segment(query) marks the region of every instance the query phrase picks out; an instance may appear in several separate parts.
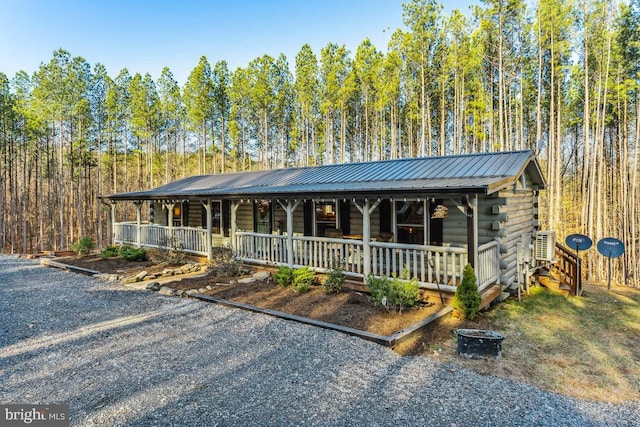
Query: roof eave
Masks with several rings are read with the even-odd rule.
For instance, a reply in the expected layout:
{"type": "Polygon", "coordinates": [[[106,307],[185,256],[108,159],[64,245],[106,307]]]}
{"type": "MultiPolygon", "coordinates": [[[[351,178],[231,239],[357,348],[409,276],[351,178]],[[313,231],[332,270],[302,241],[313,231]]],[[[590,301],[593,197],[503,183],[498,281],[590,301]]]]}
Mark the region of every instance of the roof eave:
{"type": "Polygon", "coordinates": [[[236,192],[232,191],[207,194],[202,192],[194,193],[159,193],[155,194],[143,193],[125,193],[101,196],[99,197],[105,201],[114,201],[171,200],[224,199],[232,199],[236,200],[268,197],[269,198],[323,198],[359,198],[393,196],[401,195],[412,196],[420,196],[446,194],[488,193],[491,186],[483,185],[476,186],[437,188],[393,189],[361,190],[310,191],[302,192],[280,191],[246,192],[236,192]]]}

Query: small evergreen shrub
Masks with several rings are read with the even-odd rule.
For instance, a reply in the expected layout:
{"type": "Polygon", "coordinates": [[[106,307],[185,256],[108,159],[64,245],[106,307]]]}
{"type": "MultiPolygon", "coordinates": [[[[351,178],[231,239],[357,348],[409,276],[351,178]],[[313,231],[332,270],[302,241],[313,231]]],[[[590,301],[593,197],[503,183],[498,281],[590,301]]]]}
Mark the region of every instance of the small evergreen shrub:
{"type": "Polygon", "coordinates": [[[116,257],[120,255],[119,252],[119,247],[117,246],[109,245],[99,254],[100,258],[104,259],[116,257]]]}
{"type": "Polygon", "coordinates": [[[293,282],[292,284],[295,291],[302,293],[309,291],[316,273],[307,266],[297,269],[293,271],[293,282]]]}
{"type": "Polygon", "coordinates": [[[72,250],[80,255],[87,255],[93,250],[95,245],[93,241],[90,237],[85,236],[80,238],[70,246],[72,250]]]}
{"type": "Polygon", "coordinates": [[[478,291],[474,269],[468,263],[464,269],[462,282],[457,287],[453,303],[453,307],[461,313],[466,319],[473,320],[479,311],[481,300],[481,296],[478,291]]]}
{"type": "Polygon", "coordinates": [[[325,281],[322,286],[326,294],[337,294],[341,292],[343,288],[346,279],[342,265],[334,260],[325,281]]]}
{"type": "Polygon", "coordinates": [[[126,260],[131,262],[138,261],[146,261],[148,258],[147,251],[143,248],[134,248],[130,246],[124,245],[119,247],[119,255],[123,257],[126,260]]]}
{"type": "Polygon", "coordinates": [[[419,300],[420,294],[419,283],[415,280],[403,280],[396,277],[392,279],[385,277],[377,277],[370,275],[366,281],[370,291],[370,299],[377,305],[381,305],[389,311],[396,311],[401,313],[403,309],[413,307],[419,300]]]}
{"type": "Polygon", "coordinates": [[[285,287],[290,287],[293,283],[293,276],[294,270],[287,266],[280,266],[277,273],[274,275],[274,279],[279,286],[285,287]]]}

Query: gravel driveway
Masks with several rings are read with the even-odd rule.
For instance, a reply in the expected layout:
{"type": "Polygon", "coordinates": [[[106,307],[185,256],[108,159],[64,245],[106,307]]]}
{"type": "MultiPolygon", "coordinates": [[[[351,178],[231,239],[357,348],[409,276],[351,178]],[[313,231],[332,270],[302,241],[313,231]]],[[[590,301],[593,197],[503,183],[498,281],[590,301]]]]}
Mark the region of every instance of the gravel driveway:
{"type": "Polygon", "coordinates": [[[193,300],[165,297],[144,291],[131,291],[84,276],[44,267],[36,262],[0,255],[0,403],[70,404],[72,425],[166,425],[187,426],[242,425],[493,426],[640,426],[640,402],[618,405],[577,400],[507,380],[484,376],[452,365],[440,364],[426,357],[400,357],[389,349],[349,336],[270,317],[193,300]]]}

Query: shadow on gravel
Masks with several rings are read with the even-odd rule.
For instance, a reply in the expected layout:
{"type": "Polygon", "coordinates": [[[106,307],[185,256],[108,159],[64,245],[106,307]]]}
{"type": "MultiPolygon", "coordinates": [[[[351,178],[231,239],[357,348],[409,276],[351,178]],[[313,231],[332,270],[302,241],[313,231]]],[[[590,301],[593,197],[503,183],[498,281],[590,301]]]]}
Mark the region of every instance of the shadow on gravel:
{"type": "Polygon", "coordinates": [[[128,295],[120,291],[86,289],[72,290],[78,298],[70,298],[68,294],[55,289],[47,292],[30,292],[22,288],[19,293],[10,293],[0,289],[0,310],[2,310],[2,336],[0,340],[0,354],[8,347],[20,345],[28,341],[33,348],[45,347],[37,343],[57,342],[56,340],[72,340],[80,336],[125,325],[136,320],[120,318],[129,316],[131,299],[136,298],[135,304],[143,310],[155,311],[159,304],[146,300],[144,295],[128,295]],[[96,316],[107,320],[94,324],[96,316]]]}

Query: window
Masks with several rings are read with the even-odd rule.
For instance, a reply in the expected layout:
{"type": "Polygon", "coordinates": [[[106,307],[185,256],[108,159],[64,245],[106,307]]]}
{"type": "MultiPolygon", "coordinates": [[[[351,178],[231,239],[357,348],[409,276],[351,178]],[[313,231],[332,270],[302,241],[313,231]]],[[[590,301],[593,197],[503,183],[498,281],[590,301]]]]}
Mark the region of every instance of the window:
{"type": "Polygon", "coordinates": [[[329,228],[335,230],[337,227],[337,215],[336,204],[333,202],[316,202],[315,207],[316,236],[325,237],[329,228]]]}
{"type": "Polygon", "coordinates": [[[174,204],[172,209],[173,223],[172,225],[178,227],[182,226],[182,208],[181,203],[177,203],[175,204],[174,204]]]}
{"type": "Polygon", "coordinates": [[[211,203],[212,215],[212,234],[216,234],[218,235],[222,234],[222,205],[220,201],[216,201],[211,203]]]}
{"type": "Polygon", "coordinates": [[[271,221],[272,213],[272,203],[268,200],[257,200],[254,205],[254,228],[257,233],[266,234],[272,234],[272,225],[271,221]]]}
{"type": "MultiPolygon", "coordinates": [[[[222,201],[211,201],[212,226],[211,233],[214,235],[221,235],[223,231],[222,214],[222,201]]],[[[202,206],[201,217],[202,227],[205,228],[207,227],[207,212],[205,206],[202,206]]]]}
{"type": "Polygon", "coordinates": [[[396,215],[397,240],[399,243],[420,244],[424,244],[425,226],[425,210],[424,201],[404,201],[395,203],[396,215]]]}

